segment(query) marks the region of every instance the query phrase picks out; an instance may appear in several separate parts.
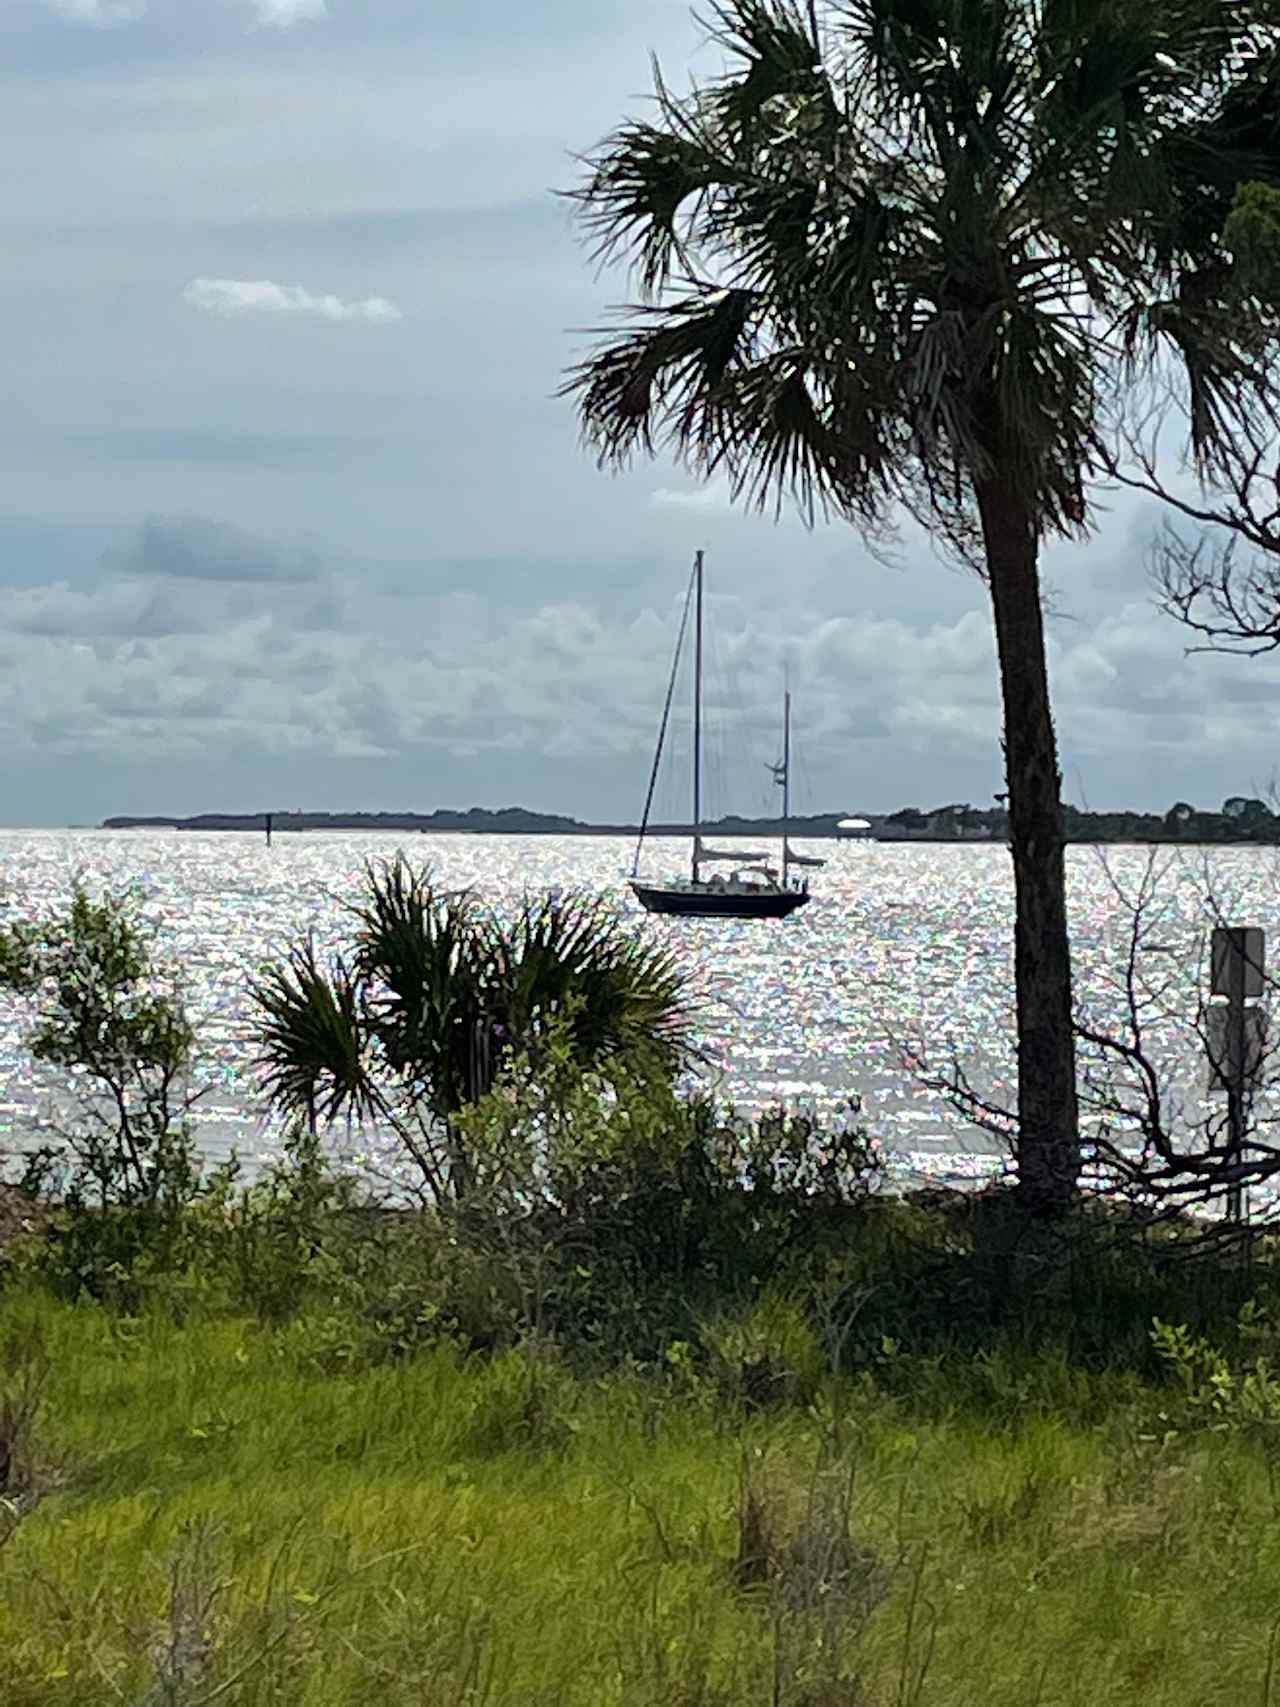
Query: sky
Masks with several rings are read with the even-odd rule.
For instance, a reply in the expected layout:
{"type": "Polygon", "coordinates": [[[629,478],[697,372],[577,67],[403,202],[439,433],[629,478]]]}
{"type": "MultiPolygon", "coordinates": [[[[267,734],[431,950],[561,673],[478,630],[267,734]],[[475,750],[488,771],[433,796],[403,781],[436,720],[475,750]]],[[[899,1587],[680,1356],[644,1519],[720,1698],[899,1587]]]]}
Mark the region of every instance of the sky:
{"type": "MultiPolygon", "coordinates": [[[[674,81],[716,64],[684,0],[558,0],[555,5],[376,0],[0,0],[1,298],[7,406],[0,421],[0,824],[87,824],[118,813],[525,806],[603,821],[639,815],[692,551],[707,551],[708,611],[751,778],[773,757],[784,676],[795,694],[797,811],[879,811],[965,800],[984,806],[1002,785],[995,655],[984,588],[907,526],[887,564],[848,527],[748,515],[666,462],[601,474],[556,386],[627,279],[595,274],[559,190],[578,180],[575,156],[644,104],[653,49],[674,81]]],[[[1185,656],[1186,635],[1151,606],[1146,566],[1153,506],[1120,496],[1104,501],[1093,538],[1049,549],[1051,668],[1067,798],[1095,809],[1203,804],[1269,788],[1277,664],[1185,656]]],[[[760,810],[758,779],[722,806],[760,810]]]]}

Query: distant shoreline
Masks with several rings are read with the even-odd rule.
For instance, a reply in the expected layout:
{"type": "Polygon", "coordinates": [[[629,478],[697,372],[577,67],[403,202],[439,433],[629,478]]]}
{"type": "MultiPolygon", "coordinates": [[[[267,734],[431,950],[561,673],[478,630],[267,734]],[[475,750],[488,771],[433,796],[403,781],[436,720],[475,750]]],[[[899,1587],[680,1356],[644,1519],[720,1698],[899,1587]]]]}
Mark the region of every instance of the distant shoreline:
{"type": "MultiPolygon", "coordinates": [[[[593,824],[567,816],[511,807],[502,809],[438,810],[428,813],[362,812],[209,813],[190,816],[113,816],[102,821],[101,829],[265,833],[270,818],[273,834],[343,831],[608,837],[637,837],[639,825],[622,823],[593,824]]],[[[1132,843],[1143,845],[1280,845],[1280,817],[1269,815],[1244,818],[1181,807],[1166,815],[1127,812],[1091,813],[1065,808],[1066,841],[1071,844],[1132,843]]],[[[1007,842],[1008,830],[1003,812],[947,808],[930,813],[862,814],[867,830],[850,832],[840,828],[844,812],[789,818],[785,827],[790,837],[814,840],[868,840],[938,844],[1007,842]]],[[[701,826],[706,837],[780,838],[785,828],[782,819],[726,817],[701,826]]],[[[688,823],[653,823],[646,828],[649,836],[688,837],[693,833],[688,823]]]]}
{"type": "MultiPolygon", "coordinates": [[[[426,833],[611,836],[638,836],[641,828],[635,824],[594,824],[559,815],[535,813],[518,808],[494,810],[478,809],[466,812],[439,811],[428,814],[402,813],[271,813],[272,833],[298,833],[331,830],[420,831],[426,833]]],[[[161,816],[115,816],[102,821],[102,829],[173,829],[183,831],[232,831],[265,833],[268,814],[202,814],[185,818],[161,816]]],[[[727,836],[781,836],[782,821],[727,818],[703,826],[703,833],[727,836]]],[[[840,815],[832,814],[814,818],[789,819],[789,834],[808,837],[835,837],[840,815]]],[[[648,826],[648,835],[685,836],[692,834],[689,824],[655,823],[648,826]]]]}

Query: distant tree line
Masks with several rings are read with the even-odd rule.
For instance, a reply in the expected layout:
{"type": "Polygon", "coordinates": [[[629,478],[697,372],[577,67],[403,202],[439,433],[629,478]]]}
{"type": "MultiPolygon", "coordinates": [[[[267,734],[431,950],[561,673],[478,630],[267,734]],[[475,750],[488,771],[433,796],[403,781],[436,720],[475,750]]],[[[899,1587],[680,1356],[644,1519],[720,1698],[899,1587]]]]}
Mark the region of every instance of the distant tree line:
{"type": "MultiPolygon", "coordinates": [[[[1262,798],[1230,796],[1217,811],[1201,809],[1185,801],[1177,801],[1164,814],[1134,811],[1088,812],[1065,803],[1063,808],[1066,839],[1073,842],[1214,843],[1280,843],[1280,817],[1262,798]]],[[[924,838],[952,835],[959,839],[1002,838],[1007,832],[1007,813],[1002,804],[985,810],[966,803],[953,803],[924,811],[915,807],[905,807],[878,820],[881,825],[924,838]]]]}
{"type": "MultiPolygon", "coordinates": [[[[1076,842],[1180,842],[1280,843],[1280,817],[1261,799],[1233,795],[1214,813],[1179,800],[1163,814],[1131,811],[1093,813],[1064,805],[1065,839],[1076,842]]],[[[441,832],[456,831],[491,834],[634,835],[636,825],[589,822],[512,806],[496,810],[473,808],[466,812],[440,810],[430,813],[285,813],[273,815],[276,832],[331,829],[441,832]]],[[[1009,822],[1003,803],[984,810],[967,803],[952,803],[925,810],[910,805],[887,815],[864,814],[872,828],[928,839],[1007,839],[1009,822]]],[[[104,820],[102,828],[262,831],[267,823],[264,814],[207,814],[185,819],[116,817],[104,820]]],[[[781,834],[781,818],[748,818],[729,814],[701,826],[719,835],[762,836],[781,834]]],[[[826,839],[838,835],[843,813],[789,817],[786,825],[792,835],[826,839]]],[[[682,823],[650,825],[653,834],[688,834],[692,826],[682,823]]]]}

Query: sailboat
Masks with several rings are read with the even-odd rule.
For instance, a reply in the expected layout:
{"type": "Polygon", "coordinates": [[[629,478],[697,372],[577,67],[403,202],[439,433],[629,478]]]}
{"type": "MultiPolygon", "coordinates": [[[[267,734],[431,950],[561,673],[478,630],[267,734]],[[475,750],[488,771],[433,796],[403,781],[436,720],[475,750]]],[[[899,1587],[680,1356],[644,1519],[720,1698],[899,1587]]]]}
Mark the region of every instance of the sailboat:
{"type": "Polygon", "coordinates": [[[701,834],[701,801],[704,552],[698,550],[676,649],[637,847],[630,886],[646,911],[672,915],[749,919],[783,918],[809,902],[808,882],[791,878],[791,865],[822,863],[792,854],[784,831],[789,803],[790,694],[784,697],[784,751],[781,765],[770,767],[784,792],[784,829],[781,872],[769,865],[766,853],[716,849],[703,842],[701,834]],[[666,882],[650,882],[638,875],[688,618],[690,597],[693,603],[695,648],[692,761],[692,817],[693,839],[690,877],[666,882]],[[728,877],[703,875],[706,866],[726,862],[734,868],[728,877]]]}

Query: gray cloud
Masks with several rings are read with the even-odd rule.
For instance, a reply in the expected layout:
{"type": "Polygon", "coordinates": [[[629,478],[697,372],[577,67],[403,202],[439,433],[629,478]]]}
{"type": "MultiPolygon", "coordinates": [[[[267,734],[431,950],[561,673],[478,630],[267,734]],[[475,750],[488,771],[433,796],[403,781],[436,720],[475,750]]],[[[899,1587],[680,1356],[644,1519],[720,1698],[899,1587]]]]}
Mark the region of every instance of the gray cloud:
{"type": "Polygon", "coordinates": [[[12,635],[61,639],[79,636],[88,640],[136,633],[142,604],[139,589],[120,583],[84,592],[57,581],[46,586],[0,590],[0,623],[12,635]]]}
{"type": "Polygon", "coordinates": [[[226,524],[201,518],[177,519],[149,518],[143,526],[135,544],[123,557],[118,567],[123,575],[213,582],[306,584],[316,582],[322,573],[319,564],[306,554],[278,549],[226,524]]]}
{"type": "Polygon", "coordinates": [[[145,0],[45,0],[54,13],[71,21],[90,25],[97,28],[110,27],[136,21],[146,11],[145,0]]]}
{"type": "MultiPolygon", "coordinates": [[[[199,810],[198,778],[225,753],[238,753],[246,790],[306,758],[375,762],[420,804],[424,768],[468,782],[469,798],[496,805],[483,780],[522,765],[523,798],[587,815],[629,817],[638,809],[678,615],[680,578],[658,599],[630,612],[600,588],[552,601],[484,600],[434,584],[337,563],[301,582],[280,571],[294,553],[214,522],[151,522],[94,586],[15,588],[0,596],[0,651],[12,660],[0,681],[0,742],[12,753],[92,754],[125,767],[149,759],[158,774],[156,809],[199,810]],[[591,792],[546,800],[538,777],[591,777],[591,792]]],[[[719,809],[765,810],[784,669],[795,693],[798,753],[811,790],[798,809],[927,803],[942,796],[984,799],[999,786],[998,713],[990,623],[979,605],[941,622],[854,612],[833,617],[783,600],[768,582],[712,597],[710,745],[722,754],[719,809]]],[[[1171,775],[1155,801],[1198,793],[1177,765],[1180,751],[1206,756],[1207,799],[1216,800],[1256,721],[1256,700],[1221,693],[1222,660],[1184,660],[1178,633],[1133,603],[1112,620],[1071,626],[1053,641],[1052,663],[1070,792],[1098,804],[1108,777],[1136,777],[1158,752],[1171,775]]],[[[665,809],[681,810],[687,731],[674,731],[665,809]]],[[[1255,673],[1280,693],[1280,665],[1255,673]]]]}

